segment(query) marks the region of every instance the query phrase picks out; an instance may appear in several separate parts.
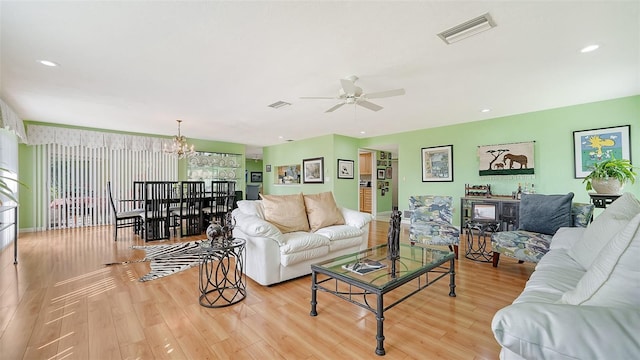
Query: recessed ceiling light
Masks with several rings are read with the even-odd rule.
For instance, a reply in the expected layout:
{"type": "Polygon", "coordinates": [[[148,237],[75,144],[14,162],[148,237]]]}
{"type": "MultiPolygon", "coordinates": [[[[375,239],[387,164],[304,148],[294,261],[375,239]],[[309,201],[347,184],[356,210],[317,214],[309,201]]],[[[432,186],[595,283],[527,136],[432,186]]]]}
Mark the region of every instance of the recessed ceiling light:
{"type": "Polygon", "coordinates": [[[485,108],[481,110],[481,112],[486,113],[491,111],[491,109],[487,108],[485,108]]]}
{"type": "Polygon", "coordinates": [[[363,135],[367,133],[364,131],[360,131],[360,134],[364,134],[363,135]]]}
{"type": "Polygon", "coordinates": [[[285,137],[281,136],[278,136],[279,139],[283,139],[285,137]]]}
{"type": "Polygon", "coordinates": [[[56,67],[60,65],[52,61],[46,60],[39,60],[38,62],[43,65],[51,67],[56,67]]]}
{"type": "Polygon", "coordinates": [[[599,45],[595,44],[591,45],[589,45],[581,49],[581,53],[586,53],[594,51],[598,49],[599,47],[599,45]]]}

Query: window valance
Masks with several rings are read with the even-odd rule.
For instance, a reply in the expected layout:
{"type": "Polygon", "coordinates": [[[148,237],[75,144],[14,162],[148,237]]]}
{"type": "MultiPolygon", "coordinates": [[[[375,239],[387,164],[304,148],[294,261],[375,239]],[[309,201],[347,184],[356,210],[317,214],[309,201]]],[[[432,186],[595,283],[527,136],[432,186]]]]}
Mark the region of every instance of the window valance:
{"type": "Polygon", "coordinates": [[[28,144],[33,145],[56,144],[66,146],[81,146],[91,148],[107,148],[111,150],[129,150],[140,151],[144,150],[151,151],[163,151],[165,144],[170,145],[171,139],[152,137],[121,134],[87,130],[55,127],[42,125],[28,125],[28,144]]]}
{"type": "Polygon", "coordinates": [[[26,142],[27,140],[23,122],[13,110],[0,98],[0,128],[7,128],[12,131],[20,138],[22,142],[26,142]]]}

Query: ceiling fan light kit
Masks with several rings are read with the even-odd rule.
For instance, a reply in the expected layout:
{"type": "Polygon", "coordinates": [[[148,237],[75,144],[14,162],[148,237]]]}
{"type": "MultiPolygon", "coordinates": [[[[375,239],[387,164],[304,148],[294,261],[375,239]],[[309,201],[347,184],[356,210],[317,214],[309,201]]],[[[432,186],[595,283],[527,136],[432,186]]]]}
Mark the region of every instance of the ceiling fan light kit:
{"type": "Polygon", "coordinates": [[[325,111],[326,113],[334,111],[346,104],[353,104],[358,105],[373,111],[378,111],[383,109],[383,107],[368,101],[370,99],[383,98],[402,95],[406,94],[405,89],[396,89],[366,94],[362,89],[354,84],[358,79],[358,77],[354,75],[350,76],[340,80],[341,88],[339,89],[336,97],[301,97],[301,99],[336,99],[342,101],[325,111]]]}
{"type": "Polygon", "coordinates": [[[482,15],[443,31],[437,35],[447,44],[451,44],[462,40],[495,27],[496,24],[489,13],[486,13],[482,15]]]}

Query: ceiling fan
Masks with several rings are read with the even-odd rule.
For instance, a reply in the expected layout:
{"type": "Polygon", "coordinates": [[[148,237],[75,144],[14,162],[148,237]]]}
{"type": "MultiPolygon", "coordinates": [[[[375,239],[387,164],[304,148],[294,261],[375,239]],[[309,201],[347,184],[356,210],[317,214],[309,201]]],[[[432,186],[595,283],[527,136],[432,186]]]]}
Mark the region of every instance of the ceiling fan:
{"type": "Polygon", "coordinates": [[[353,104],[358,105],[373,111],[378,111],[384,108],[383,107],[369,101],[369,99],[382,98],[403,95],[405,94],[405,89],[397,89],[371,93],[364,93],[361,88],[355,85],[355,82],[359,79],[355,74],[344,79],[340,79],[341,87],[338,91],[337,96],[331,97],[301,97],[301,99],[336,99],[341,101],[324,112],[332,112],[346,104],[353,104]]]}

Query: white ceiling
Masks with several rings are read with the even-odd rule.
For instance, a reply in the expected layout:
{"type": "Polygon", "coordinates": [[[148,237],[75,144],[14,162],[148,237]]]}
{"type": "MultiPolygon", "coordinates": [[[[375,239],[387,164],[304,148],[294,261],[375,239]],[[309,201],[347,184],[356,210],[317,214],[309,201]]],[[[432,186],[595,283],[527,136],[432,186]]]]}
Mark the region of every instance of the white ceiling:
{"type": "Polygon", "coordinates": [[[2,1],[0,5],[1,34],[0,95],[23,119],[163,135],[176,134],[176,119],[183,119],[182,132],[186,137],[249,144],[248,158],[258,147],[334,133],[354,137],[376,136],[640,94],[640,1],[373,1],[246,2],[234,1],[135,1],[2,1]],[[349,104],[331,113],[323,112],[338,102],[333,100],[301,100],[300,96],[333,96],[339,88],[339,79],[356,74],[365,93],[404,88],[407,95],[371,101],[384,107],[379,113],[349,104]],[[449,46],[435,34],[488,11],[498,27],[449,46]],[[585,55],[578,50],[595,42],[601,48],[585,55]],[[61,65],[52,69],[37,63],[45,58],[61,65]],[[279,100],[292,104],[277,110],[267,106],[279,100]]]}

